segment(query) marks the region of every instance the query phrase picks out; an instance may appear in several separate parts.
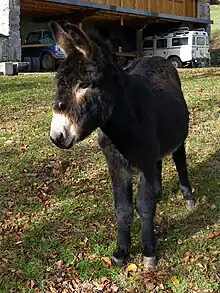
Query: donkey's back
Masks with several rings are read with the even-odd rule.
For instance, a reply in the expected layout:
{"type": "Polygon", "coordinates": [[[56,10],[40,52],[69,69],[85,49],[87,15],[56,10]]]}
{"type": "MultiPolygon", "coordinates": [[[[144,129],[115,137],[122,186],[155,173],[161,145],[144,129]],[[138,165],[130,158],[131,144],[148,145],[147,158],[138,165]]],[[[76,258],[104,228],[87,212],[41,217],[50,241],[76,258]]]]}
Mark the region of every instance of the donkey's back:
{"type": "MultiPolygon", "coordinates": [[[[146,153],[150,142],[157,144],[157,158],[160,159],[165,155],[174,151],[183,143],[187,136],[188,130],[189,115],[186,103],[182,92],[180,79],[176,68],[167,60],[161,57],[146,57],[135,61],[125,69],[125,88],[126,94],[118,98],[118,102],[115,106],[115,110],[109,121],[116,120],[119,128],[123,120],[122,128],[127,131],[117,139],[117,133],[111,134],[113,142],[117,140],[121,144],[125,147],[124,143],[119,141],[120,140],[128,141],[130,138],[130,143],[135,144],[136,138],[142,145],[142,150],[146,149],[146,153]],[[125,125],[131,125],[130,130],[126,129],[125,125]],[[126,117],[122,118],[126,111],[126,117]]],[[[141,157],[143,163],[143,153],[139,152],[141,157]]],[[[126,143],[128,147],[129,142],[126,143]]]]}
{"type": "Polygon", "coordinates": [[[157,124],[157,134],[160,147],[160,154],[162,158],[166,153],[171,153],[176,149],[184,142],[188,134],[189,112],[183,94],[181,87],[181,83],[178,72],[171,62],[161,57],[156,56],[154,57],[145,57],[134,62],[129,68],[125,69],[131,76],[140,76],[144,78],[147,84],[150,84],[155,98],[155,116],[157,124]]]}

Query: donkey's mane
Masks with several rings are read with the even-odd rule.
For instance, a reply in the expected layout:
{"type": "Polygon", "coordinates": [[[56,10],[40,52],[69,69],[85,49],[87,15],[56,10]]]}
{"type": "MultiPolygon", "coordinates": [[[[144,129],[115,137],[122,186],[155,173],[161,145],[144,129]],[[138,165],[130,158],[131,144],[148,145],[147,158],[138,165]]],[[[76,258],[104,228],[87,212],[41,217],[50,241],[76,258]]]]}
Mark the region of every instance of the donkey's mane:
{"type": "Polygon", "coordinates": [[[87,34],[92,41],[101,48],[105,50],[106,52],[110,54],[112,53],[111,51],[110,44],[101,37],[97,32],[93,31],[89,31],[87,34]]]}

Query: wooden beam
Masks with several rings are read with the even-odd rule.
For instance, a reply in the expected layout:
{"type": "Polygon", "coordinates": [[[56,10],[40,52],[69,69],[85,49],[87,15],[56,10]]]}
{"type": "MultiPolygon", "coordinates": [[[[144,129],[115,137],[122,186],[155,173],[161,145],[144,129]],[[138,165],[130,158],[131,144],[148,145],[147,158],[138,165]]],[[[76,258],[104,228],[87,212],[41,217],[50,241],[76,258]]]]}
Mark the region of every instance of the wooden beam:
{"type": "Polygon", "coordinates": [[[136,32],[136,44],[137,58],[140,58],[141,56],[142,47],[141,44],[142,46],[143,36],[143,29],[137,29],[136,32]]]}
{"type": "MultiPolygon", "coordinates": [[[[126,14],[130,14],[134,17],[140,16],[149,17],[154,17],[161,18],[168,21],[183,21],[195,23],[200,24],[212,23],[213,22],[208,19],[200,19],[192,17],[188,17],[180,15],[174,15],[166,13],[154,12],[153,12],[146,10],[139,10],[131,8],[125,7],[116,6],[112,5],[108,5],[95,2],[82,1],[76,0],[42,0],[42,2],[47,3],[49,2],[63,4],[67,4],[73,7],[77,6],[81,8],[85,7],[90,8],[98,9],[101,11],[107,11],[126,14]]],[[[153,1],[157,1],[159,0],[155,0],[153,1]]]]}
{"type": "Polygon", "coordinates": [[[48,21],[48,17],[50,21],[60,21],[64,20],[71,21],[71,23],[77,24],[81,22],[82,22],[85,17],[94,16],[97,10],[93,9],[95,10],[90,10],[74,11],[70,13],[66,13],[48,16],[44,17],[44,16],[35,17],[34,20],[36,22],[41,22],[48,21]]]}

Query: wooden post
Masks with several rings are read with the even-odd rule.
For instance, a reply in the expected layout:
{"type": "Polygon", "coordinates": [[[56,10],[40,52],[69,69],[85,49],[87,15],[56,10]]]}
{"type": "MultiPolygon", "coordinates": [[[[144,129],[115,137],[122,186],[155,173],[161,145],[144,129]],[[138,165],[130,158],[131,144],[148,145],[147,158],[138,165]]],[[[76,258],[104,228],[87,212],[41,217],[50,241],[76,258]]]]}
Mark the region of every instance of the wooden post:
{"type": "Polygon", "coordinates": [[[136,32],[136,44],[137,58],[140,58],[141,56],[142,49],[143,33],[143,29],[137,29],[136,32]]]}
{"type": "Polygon", "coordinates": [[[120,18],[120,25],[123,26],[124,24],[124,19],[122,15],[120,18]]]}

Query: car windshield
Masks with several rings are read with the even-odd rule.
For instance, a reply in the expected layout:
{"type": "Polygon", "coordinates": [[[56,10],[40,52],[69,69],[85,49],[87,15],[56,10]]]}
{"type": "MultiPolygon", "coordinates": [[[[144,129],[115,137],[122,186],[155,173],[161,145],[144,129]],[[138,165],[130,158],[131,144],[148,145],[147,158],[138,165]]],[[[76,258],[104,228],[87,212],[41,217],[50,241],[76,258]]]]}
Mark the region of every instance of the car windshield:
{"type": "Polygon", "coordinates": [[[40,43],[43,44],[55,44],[55,42],[52,35],[50,31],[44,31],[43,34],[43,38],[40,39],[40,43]]]}
{"type": "Polygon", "coordinates": [[[33,32],[29,33],[26,43],[29,44],[38,44],[40,40],[41,36],[41,32],[33,32]]]}
{"type": "Polygon", "coordinates": [[[197,37],[197,42],[195,43],[199,46],[204,46],[205,44],[205,38],[203,37],[197,37]]]}

